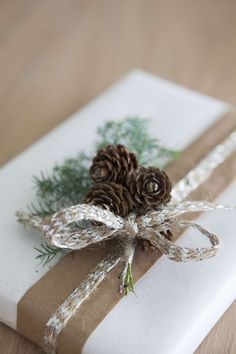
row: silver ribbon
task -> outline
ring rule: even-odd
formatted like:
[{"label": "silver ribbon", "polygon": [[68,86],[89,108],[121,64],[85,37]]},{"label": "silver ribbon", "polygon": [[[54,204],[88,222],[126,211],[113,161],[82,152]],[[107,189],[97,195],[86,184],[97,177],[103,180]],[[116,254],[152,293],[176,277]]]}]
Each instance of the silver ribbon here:
[{"label": "silver ribbon", "polygon": [[176,202],[181,201],[197,188],[210,176],[214,169],[218,167],[222,163],[236,150],[236,131],[234,131],[221,143],[219,144],[204,158],[191,170],[186,174],[186,176],[177,183],[172,191],[172,201],[174,200]]},{"label": "silver ribbon", "polygon": [[[44,347],[47,353],[56,354],[59,334],[79,307],[98,286],[106,276],[119,262],[123,262],[123,271],[120,277],[121,281],[120,290],[122,291],[126,286],[128,270],[132,263],[137,240],[147,240],[170,259],[177,262],[200,261],[215,256],[220,244],[218,237],[196,223],[184,220],[180,218],[184,213],[207,211],[219,209],[224,210],[236,210],[236,207],[217,205],[204,201],[183,201],[187,196],[209,177],[213,170],[223,162],[230,154],[236,150],[236,132],[233,132],[228,138],[216,147],[181,180],[172,190],[172,202],[154,211],[149,212],[142,216],[130,215],[124,219],[115,215],[111,212],[92,205],[80,204],[63,209],[46,219],[41,219],[32,215],[25,214],[18,212],[18,219],[43,232],[48,243],[58,247],[73,250],[78,250],[93,244],[110,239],[118,239],[117,248],[97,265],[85,278],[83,282],[79,285],[50,318],[46,325],[43,340]],[[177,245],[165,238],[164,233],[168,230],[185,228],[190,226],[194,228],[209,240],[211,246],[194,249]],[[74,228],[74,224],[83,220],[89,220],[98,222],[103,225],[89,227],[85,229]]]}]

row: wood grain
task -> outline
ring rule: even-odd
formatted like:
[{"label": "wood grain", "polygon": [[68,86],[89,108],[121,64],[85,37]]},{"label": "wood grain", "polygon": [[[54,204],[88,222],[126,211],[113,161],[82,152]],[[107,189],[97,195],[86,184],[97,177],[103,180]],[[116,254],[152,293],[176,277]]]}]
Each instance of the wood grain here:
[{"label": "wood grain", "polygon": [[[98,0],[0,0],[0,164],[5,163],[90,100],[133,67],[138,67],[201,92],[227,101],[236,105],[236,2],[232,0],[200,0],[196,1],[182,0]],[[233,304],[200,346],[195,354],[234,354],[236,350],[236,304]],[[4,354],[31,354],[38,353],[39,349],[5,326],[0,324],[0,352]]]}]

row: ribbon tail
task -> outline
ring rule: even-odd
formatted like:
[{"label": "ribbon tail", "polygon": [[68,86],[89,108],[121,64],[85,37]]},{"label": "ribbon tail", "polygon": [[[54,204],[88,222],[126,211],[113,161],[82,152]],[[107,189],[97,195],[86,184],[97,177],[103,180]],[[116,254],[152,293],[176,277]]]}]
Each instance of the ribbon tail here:
[{"label": "ribbon tail", "polygon": [[18,221],[19,222],[25,225],[28,225],[38,230],[43,231],[44,220],[41,218],[32,214],[29,214],[19,211],[16,212],[16,217]]},{"label": "ribbon tail", "polygon": [[166,205],[159,209],[150,211],[145,215],[139,217],[139,222],[144,228],[149,227],[158,226],[171,222],[172,224],[175,218],[185,213],[189,213],[215,210],[236,211],[236,206],[227,206],[216,204],[206,201],[186,201],[176,204],[170,203]]},{"label": "ribbon tail", "polygon": [[84,279],[78,287],[72,292],[51,317],[48,321],[45,327],[44,334],[43,343],[46,353],[55,354],[57,353],[58,337],[60,333],[65,327],[72,316],[74,315],[81,305],[93,292],[105,278],[110,271],[118,264],[122,257],[122,252],[120,248],[118,248],[101,261],[98,264]]},{"label": "ribbon tail", "polygon": [[45,222],[44,229],[45,233],[50,233],[50,232],[63,229],[69,225],[75,223],[85,220],[95,221],[101,223],[105,225],[109,228],[118,229],[122,229],[124,222],[122,218],[107,210],[101,208],[94,205],[88,204],[79,204],[72,206],[63,209],[54,214],[49,218]]},{"label": "ribbon tail", "polygon": [[236,150],[236,130],[223,141],[210,151],[208,155],[203,158],[194,168],[187,173],[185,177],[178,182],[172,190],[172,200],[177,203],[182,201],[185,198],[192,192],[198,188],[211,174],[219,165],[225,161],[227,157]]},{"label": "ribbon tail", "polygon": [[161,231],[153,230],[149,233],[146,237],[151,243],[170,259],[177,262],[201,261],[211,257],[215,256],[220,244],[219,238],[215,235],[204,228],[198,224],[192,222],[186,221],[180,221],[177,226],[184,227],[189,226],[196,229],[210,241],[211,247],[196,248],[196,249],[192,248],[179,246],[170,241],[166,239],[164,235],[159,232]]}]

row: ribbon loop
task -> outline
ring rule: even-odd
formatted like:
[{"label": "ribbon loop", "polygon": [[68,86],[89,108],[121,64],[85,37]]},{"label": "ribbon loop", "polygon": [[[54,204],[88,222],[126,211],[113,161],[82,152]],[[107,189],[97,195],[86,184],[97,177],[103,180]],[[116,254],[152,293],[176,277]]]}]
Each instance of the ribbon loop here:
[{"label": "ribbon loop", "polygon": [[[72,231],[68,226],[74,223],[78,223],[80,221],[87,220],[96,221],[106,225],[107,228],[118,230],[122,228],[124,224],[124,220],[120,217],[115,215],[109,211],[93,205],[85,204],[80,204],[63,209],[56,213],[50,218],[46,220],[42,226],[42,229],[45,234],[46,238],[50,241],[54,242],[53,239],[60,239],[60,236],[66,235],[70,238],[71,237],[76,237],[77,233]],[[91,236],[92,228],[88,234],[89,239]],[[78,237],[80,237],[82,233],[78,233]]]},{"label": "ribbon loop", "polygon": [[116,237],[117,230],[113,229],[109,229],[105,226],[93,226],[88,228],[83,230],[84,229],[78,230],[79,229],[71,230],[63,230],[58,233],[53,234],[48,241],[51,244],[59,248],[74,250],[78,250],[86,247],[93,244],[105,241],[112,238]]},{"label": "ribbon loop", "polygon": [[207,237],[211,244],[211,247],[194,248],[184,247],[175,244],[167,239],[159,230],[153,229],[151,233],[146,238],[157,248],[170,259],[177,262],[201,261],[214,256],[219,248],[220,242],[218,237],[212,233],[211,233],[201,226],[199,224],[187,221],[180,221],[177,226],[182,227],[190,226],[196,229],[203,235]]}]

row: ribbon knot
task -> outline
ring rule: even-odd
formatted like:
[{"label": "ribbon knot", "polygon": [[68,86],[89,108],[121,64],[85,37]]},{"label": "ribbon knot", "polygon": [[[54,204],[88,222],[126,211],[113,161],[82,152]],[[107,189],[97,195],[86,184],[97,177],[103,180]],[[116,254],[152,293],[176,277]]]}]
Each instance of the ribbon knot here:
[{"label": "ribbon knot", "polygon": [[135,215],[134,214],[130,214],[124,222],[124,229],[125,237],[127,237],[131,239],[135,239],[136,238],[139,231],[138,225],[136,221],[137,220]]}]

